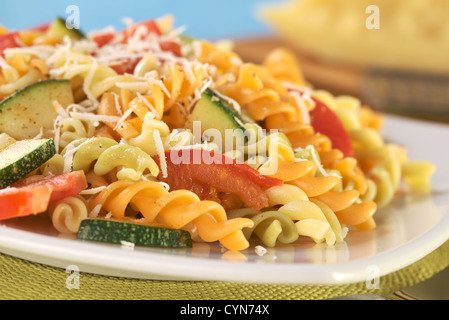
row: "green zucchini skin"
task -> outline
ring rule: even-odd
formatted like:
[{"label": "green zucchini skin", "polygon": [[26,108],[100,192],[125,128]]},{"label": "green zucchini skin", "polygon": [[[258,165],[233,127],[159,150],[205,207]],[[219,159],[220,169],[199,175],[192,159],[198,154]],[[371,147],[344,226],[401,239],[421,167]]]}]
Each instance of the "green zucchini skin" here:
[{"label": "green zucchini skin", "polygon": [[210,129],[214,130],[218,130],[222,138],[221,144],[224,150],[228,150],[232,149],[232,143],[236,143],[233,141],[225,141],[227,131],[232,130],[235,139],[241,139],[241,141],[245,141],[244,131],[245,133],[244,121],[238,112],[213,90],[208,88],[203,92],[200,100],[196,104],[192,112],[188,117],[186,127],[191,130],[195,131],[194,124],[196,122],[200,122],[201,126],[201,135],[205,134],[205,131]]},{"label": "green zucchini skin", "polygon": [[4,188],[7,187],[26,176],[30,173],[38,168],[53,157],[56,153],[56,148],[53,139],[48,139],[46,140],[24,140],[13,143],[4,149],[0,151],[0,188]]},{"label": "green zucchini skin", "polygon": [[66,25],[66,20],[60,17],[57,17],[50,26],[46,33],[49,35],[54,36],[61,40],[66,36],[69,36],[70,39],[75,40],[81,40],[85,38],[85,37],[84,33],[79,30],[74,28],[72,29],[68,29]]},{"label": "green zucchini skin", "polygon": [[7,134],[17,140],[32,139],[40,134],[41,128],[45,130],[49,130],[53,129],[54,121],[58,115],[53,105],[54,101],[58,101],[61,106],[66,107],[74,103],[73,94],[70,80],[46,80],[35,83],[20,90],[6,98],[0,104],[0,131]]},{"label": "green zucchini skin", "polygon": [[133,244],[137,246],[143,246],[169,248],[192,248],[192,239],[189,232],[182,230],[177,230],[159,227],[155,227],[142,224],[125,222],[108,219],[86,219],[81,222],[77,237],[78,240],[82,240],[103,242],[119,244],[125,241]]}]

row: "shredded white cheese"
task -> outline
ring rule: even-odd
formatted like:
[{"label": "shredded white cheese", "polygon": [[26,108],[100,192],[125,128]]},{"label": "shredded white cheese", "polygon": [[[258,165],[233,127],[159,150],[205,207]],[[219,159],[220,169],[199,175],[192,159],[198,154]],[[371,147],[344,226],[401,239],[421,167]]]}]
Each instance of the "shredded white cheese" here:
[{"label": "shredded white cheese", "polygon": [[255,253],[259,256],[263,256],[267,253],[267,249],[261,246],[256,246],[255,249]]},{"label": "shredded white cheese", "polygon": [[134,111],[134,110],[132,107],[125,112],[123,113],[122,117],[118,120],[116,125],[114,129],[115,130],[121,126],[128,118]]},{"label": "shredded white cheese", "polygon": [[330,175],[326,172],[318,158],[317,158],[314,147],[310,145],[305,149],[309,150],[312,156],[312,158],[315,163],[316,164],[319,171],[323,176],[328,176]]},{"label": "shredded white cheese", "polygon": [[135,248],[135,244],[127,241],[121,241],[121,244],[122,248],[127,249],[133,250]]},{"label": "shredded white cheese", "polygon": [[241,107],[239,103],[231,98],[222,94],[217,91],[214,91],[218,96],[227,102],[240,114],[241,112]]},{"label": "shredded white cheese", "polygon": [[153,137],[158,155],[159,155],[160,161],[161,170],[163,175],[163,179],[168,177],[168,172],[166,159],[164,146],[161,137],[160,133],[158,130],[154,130],[153,133]]},{"label": "shredded white cheese", "polygon": [[92,218],[96,218],[98,217],[101,210],[102,206],[100,203],[99,205],[95,206],[91,211],[89,214],[89,217]]},{"label": "shredded white cheese", "polygon": [[139,93],[137,93],[137,95],[142,102],[148,107],[155,116],[155,117],[160,116],[158,112],[157,112],[155,108],[144,96]]},{"label": "shredded white cheese", "polygon": [[82,120],[94,122],[115,123],[119,122],[121,119],[120,117],[116,116],[100,115],[89,113],[74,112],[70,112],[70,117],[75,118]]},{"label": "shredded white cheese", "polygon": [[295,100],[298,107],[299,111],[301,115],[302,122],[306,124],[310,124],[311,122],[309,111],[308,112],[307,106],[304,99],[299,93],[300,92],[292,91],[291,90],[290,94]]},{"label": "shredded white cheese", "polygon": [[100,193],[107,188],[104,186],[102,187],[93,188],[89,189],[86,189],[80,192],[81,195],[94,195]]}]

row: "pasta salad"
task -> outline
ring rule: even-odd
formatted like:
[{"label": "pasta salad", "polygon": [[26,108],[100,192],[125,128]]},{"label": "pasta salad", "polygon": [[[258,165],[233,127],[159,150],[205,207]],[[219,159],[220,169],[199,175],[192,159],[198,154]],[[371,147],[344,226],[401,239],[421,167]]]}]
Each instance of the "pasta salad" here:
[{"label": "pasta salad", "polygon": [[272,49],[262,64],[243,61],[230,45],[190,37],[174,27],[173,17],[166,16],[138,23],[128,20],[122,31],[107,28],[87,34],[66,27],[63,19],[57,19],[51,24],[17,32],[0,29],[0,220],[15,219],[36,214],[47,215],[58,232],[77,236],[81,240],[101,241],[161,247],[189,247],[195,241],[219,244],[228,250],[241,251],[257,242],[267,247],[294,243],[301,238],[331,246],[343,241],[352,229],[369,230],[376,228],[375,211],[389,204],[398,192],[431,192],[430,179],[435,169],[431,163],[408,159],[406,147],[385,141],[381,135],[383,116],[352,96],[338,96],[309,86],[292,52],[282,48]]}]

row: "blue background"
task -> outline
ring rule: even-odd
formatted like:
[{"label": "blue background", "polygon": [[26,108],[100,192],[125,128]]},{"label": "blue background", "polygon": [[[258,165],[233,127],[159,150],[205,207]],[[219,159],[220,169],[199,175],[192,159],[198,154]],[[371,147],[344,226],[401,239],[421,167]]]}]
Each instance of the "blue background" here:
[{"label": "blue background", "polygon": [[186,26],[186,34],[206,39],[214,39],[226,37],[252,36],[270,33],[270,29],[258,18],[257,9],[261,4],[284,2],[280,0],[170,0],[166,1],[160,0],[111,0],[107,1],[103,0],[22,0],[20,1],[1,1],[0,24],[12,30],[22,29],[53,20],[56,16],[67,17],[66,8],[70,5],[77,5],[80,10],[80,25],[82,30],[87,32],[112,25],[117,29],[123,28],[122,18],[127,17],[132,18],[135,22],[159,17],[168,14],[175,15],[175,27]]}]

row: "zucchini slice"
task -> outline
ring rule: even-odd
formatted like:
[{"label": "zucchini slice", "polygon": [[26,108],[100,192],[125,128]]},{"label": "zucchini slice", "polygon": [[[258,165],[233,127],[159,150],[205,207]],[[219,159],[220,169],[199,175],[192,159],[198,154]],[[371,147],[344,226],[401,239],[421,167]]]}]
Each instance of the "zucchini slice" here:
[{"label": "zucchini slice", "polygon": [[0,151],[4,149],[10,145],[16,142],[17,141],[5,133],[1,133],[3,134],[0,134]]},{"label": "zucchini slice", "polygon": [[22,140],[9,145],[4,149],[0,151],[0,188],[4,188],[21,179],[42,165],[53,157],[56,153],[55,143],[51,138],[46,140]]},{"label": "zucchini slice", "polygon": [[85,38],[85,35],[79,30],[74,28],[70,29],[67,26],[66,22],[63,18],[59,17],[58,17],[52,23],[47,31],[47,35],[55,37],[58,39],[63,40],[65,36],[69,36],[70,39],[75,40],[81,40]]},{"label": "zucchini slice", "polygon": [[53,129],[54,121],[58,115],[54,107],[54,101],[56,101],[64,107],[74,103],[71,84],[69,80],[46,80],[30,85],[6,98],[0,103],[0,131],[17,140],[32,139],[40,134],[41,128],[45,130]]},{"label": "zucchini slice", "polygon": [[[201,126],[201,138],[207,140],[212,137],[214,138],[212,142],[214,142],[222,146],[223,151],[230,150],[234,150],[233,146],[237,143],[246,141],[245,134],[244,121],[238,112],[233,107],[214,91],[210,89],[206,89],[192,111],[187,120],[186,127],[196,133],[195,125],[200,124]],[[216,141],[215,139],[220,138],[221,136],[221,141]]]},{"label": "zucchini slice", "polygon": [[77,236],[77,240],[83,240],[103,242],[118,244],[125,242],[131,243],[137,246],[164,247],[165,248],[192,248],[192,239],[190,233],[184,230],[178,230],[162,227],[158,227],[142,223],[136,222],[120,221],[112,219],[100,219],[86,219],[82,221]]}]

